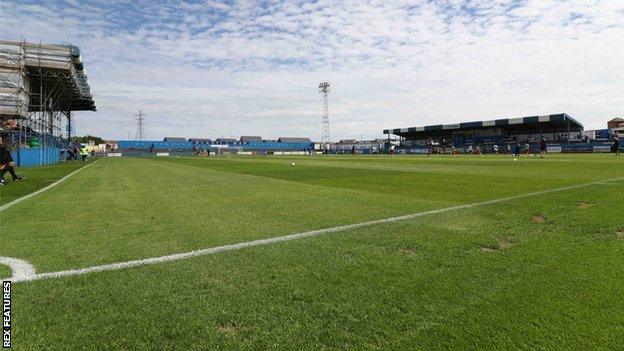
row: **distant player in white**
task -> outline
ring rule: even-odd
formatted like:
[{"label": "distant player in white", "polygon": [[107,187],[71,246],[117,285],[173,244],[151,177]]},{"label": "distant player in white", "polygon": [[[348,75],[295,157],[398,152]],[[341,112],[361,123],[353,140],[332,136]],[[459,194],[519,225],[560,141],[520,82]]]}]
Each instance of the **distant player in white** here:
[{"label": "distant player in white", "polygon": [[493,147],[493,150],[496,156],[500,155],[499,154],[499,147],[496,143]]}]

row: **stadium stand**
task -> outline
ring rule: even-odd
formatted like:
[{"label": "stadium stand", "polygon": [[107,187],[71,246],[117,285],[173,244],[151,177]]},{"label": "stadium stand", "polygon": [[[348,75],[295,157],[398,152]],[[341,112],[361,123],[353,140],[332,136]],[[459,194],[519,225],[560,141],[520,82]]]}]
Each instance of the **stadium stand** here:
[{"label": "stadium stand", "polygon": [[477,146],[484,152],[491,152],[494,145],[499,145],[503,151],[507,148],[502,146],[529,143],[532,152],[537,151],[540,139],[545,138],[549,145],[549,152],[600,152],[607,148],[613,131],[607,130],[592,131],[593,135],[584,132],[582,124],[566,113],[548,115],[458,123],[452,124],[443,124],[383,130],[388,137],[393,134],[399,136],[401,140],[398,152],[407,153],[428,153],[430,148],[433,153],[443,153],[450,152],[450,148],[454,147],[461,152],[466,152]]},{"label": "stadium stand", "polygon": [[0,121],[2,125],[0,136],[11,150],[11,154],[18,166],[44,165],[59,161],[63,150],[69,148],[72,129],[72,111],[95,111],[96,109],[79,48],[72,45],[57,45],[37,44],[25,42],[0,41]]}]

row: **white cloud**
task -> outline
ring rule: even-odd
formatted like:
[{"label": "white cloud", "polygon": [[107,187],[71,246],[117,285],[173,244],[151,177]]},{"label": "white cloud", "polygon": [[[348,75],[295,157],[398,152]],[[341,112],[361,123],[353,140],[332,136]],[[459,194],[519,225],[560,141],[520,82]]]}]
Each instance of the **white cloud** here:
[{"label": "white cloud", "polygon": [[271,1],[259,6],[253,1],[230,2],[200,1],[182,3],[159,1],[131,2],[40,2],[26,4],[8,1],[1,2],[1,38],[49,42],[72,42],[81,47],[99,112],[79,114],[79,132],[122,138],[133,134],[132,115],[141,109],[148,113],[148,136],[156,139],[166,135],[218,137],[257,133],[269,138],[287,134],[319,137],[321,104],[316,85],[323,80],[331,81],[330,116],[334,138],[380,136],[382,128],[561,112],[566,112],[584,122],[587,128],[602,128],[606,119],[622,113],[624,69],[624,4],[616,1],[420,1],[319,1]]}]

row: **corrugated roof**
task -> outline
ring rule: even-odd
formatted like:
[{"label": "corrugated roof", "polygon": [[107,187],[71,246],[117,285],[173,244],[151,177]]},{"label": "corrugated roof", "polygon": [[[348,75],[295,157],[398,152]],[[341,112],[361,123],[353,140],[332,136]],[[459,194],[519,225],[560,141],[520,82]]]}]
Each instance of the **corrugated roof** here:
[{"label": "corrugated roof", "polygon": [[278,142],[283,143],[311,143],[311,139],[307,138],[297,137],[280,137],[278,140]]},{"label": "corrugated roof", "polygon": [[554,114],[538,116],[531,116],[516,118],[501,119],[450,124],[429,125],[427,126],[403,128],[389,129],[383,131],[384,134],[402,134],[418,132],[435,131],[443,130],[466,129],[487,127],[496,126],[501,126],[527,124],[546,123],[557,123],[570,122],[578,126],[583,127],[581,123],[564,113],[559,114]]},{"label": "corrugated roof", "polygon": [[241,136],[240,141],[243,142],[261,142],[263,141],[262,137],[258,136]]}]

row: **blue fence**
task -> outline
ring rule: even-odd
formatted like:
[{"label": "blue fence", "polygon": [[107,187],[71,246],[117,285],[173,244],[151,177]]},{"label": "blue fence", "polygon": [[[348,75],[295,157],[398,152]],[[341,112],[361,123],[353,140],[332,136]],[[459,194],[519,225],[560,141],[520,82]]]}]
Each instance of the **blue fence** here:
[{"label": "blue fence", "polygon": [[17,165],[21,167],[28,166],[33,166],[46,165],[54,163],[60,161],[61,153],[61,149],[56,147],[48,147],[44,148],[23,148],[12,152],[12,156]]},{"label": "blue fence", "polygon": [[228,147],[237,148],[241,148],[244,150],[290,150],[305,151],[314,146],[310,143],[291,143],[269,142],[250,142],[244,143],[238,142],[225,144],[225,145],[219,144],[203,143],[181,142],[153,141],[139,141],[121,140],[117,142],[120,150],[135,149],[145,150],[149,149],[162,150],[191,150],[195,147],[200,149],[209,148],[217,145],[220,147],[227,145]]}]

